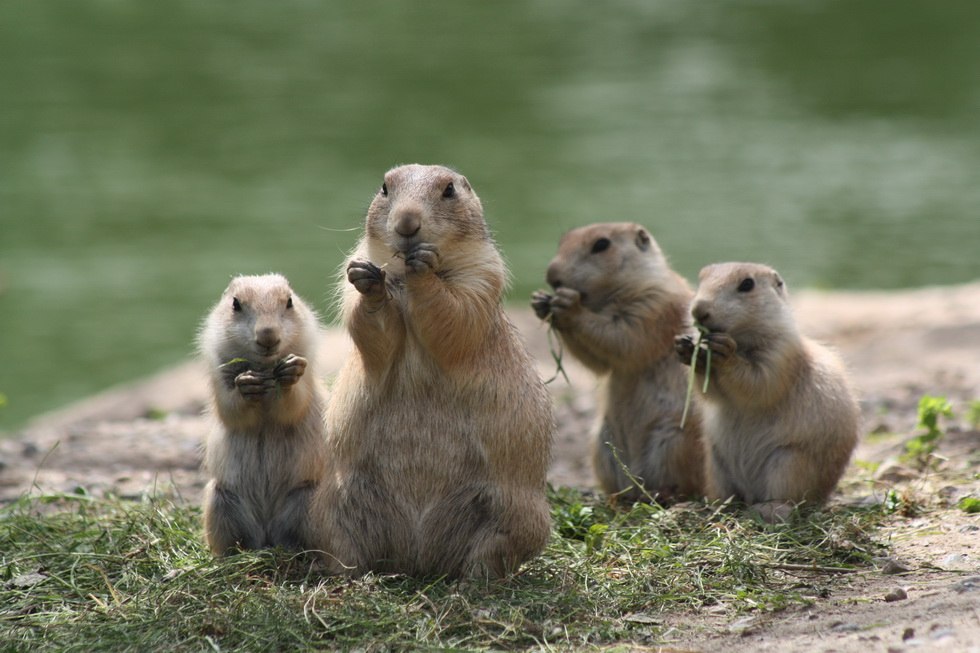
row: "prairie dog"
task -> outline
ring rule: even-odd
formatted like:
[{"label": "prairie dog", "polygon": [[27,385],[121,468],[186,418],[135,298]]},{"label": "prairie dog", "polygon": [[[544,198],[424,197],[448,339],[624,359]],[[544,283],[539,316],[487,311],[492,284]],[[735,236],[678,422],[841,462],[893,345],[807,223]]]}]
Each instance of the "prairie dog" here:
[{"label": "prairie dog", "polygon": [[[603,491],[632,500],[655,494],[661,499],[698,495],[702,492],[703,458],[699,414],[695,407],[681,428],[688,376],[674,353],[674,340],[690,323],[688,312],[692,292],[687,282],[672,270],[653,237],[638,223],[598,223],[572,230],[561,238],[557,254],[549,264],[546,278],[555,294],[538,291],[532,297],[532,305],[539,318],[549,320],[569,352],[599,376],[599,417],[594,430],[593,467]],[[643,483],[640,489],[629,475]]]},{"label": "prairie dog", "polygon": [[[704,431],[708,454],[706,485],[709,498],[722,500],[733,495],[756,509],[769,521],[787,518],[793,505],[804,501],[819,504],[827,499],[846,467],[858,439],[859,409],[840,360],[832,351],[799,334],[788,300],[786,284],[776,271],[764,265],[745,263],[722,263],[702,268],[691,312],[696,322],[708,330],[707,346],[712,352],[708,391],[704,398]],[[676,342],[680,359],[689,364],[695,349],[691,336],[681,336]],[[702,347],[695,369],[703,379],[706,352]]]},{"label": "prairie dog", "polygon": [[550,398],[500,301],[508,273],[484,220],[481,202],[463,175],[442,166],[405,165],[388,171],[367,212],[365,234],[345,265],[341,304],[342,319],[356,347],[333,385],[326,421],[331,446],[328,479],[316,496],[319,546],[333,572],[359,574],[371,570],[423,575],[508,575],[545,545],[551,528],[546,495],[546,471],[555,427]]},{"label": "prairie dog", "polygon": [[309,548],[307,522],[310,497],[323,472],[326,450],[323,423],[324,396],[310,367],[318,334],[318,321],[312,310],[292,291],[285,277],[275,274],[235,277],[206,319],[199,335],[199,348],[209,370],[215,424],[206,442],[204,467],[211,477],[204,494],[204,520],[207,543],[216,556],[236,548],[253,549],[280,545],[289,548]]}]

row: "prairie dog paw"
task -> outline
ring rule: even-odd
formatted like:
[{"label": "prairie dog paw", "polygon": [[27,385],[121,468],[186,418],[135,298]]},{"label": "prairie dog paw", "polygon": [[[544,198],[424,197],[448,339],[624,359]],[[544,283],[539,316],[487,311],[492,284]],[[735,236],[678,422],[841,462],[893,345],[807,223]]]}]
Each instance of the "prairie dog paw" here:
[{"label": "prairie dog paw", "polygon": [[551,303],[553,296],[547,292],[539,290],[532,293],[531,298],[531,305],[535,313],[539,319],[544,320],[551,314]]},{"label": "prairie dog paw", "polygon": [[437,246],[429,243],[419,243],[406,253],[405,260],[405,264],[407,271],[416,274],[422,274],[434,270],[438,265],[439,259],[439,255]]},{"label": "prairie dog paw", "polygon": [[356,259],[350,262],[347,267],[347,279],[359,293],[376,297],[383,296],[385,289],[386,272],[369,261]]},{"label": "prairie dog paw", "polygon": [[674,347],[680,361],[685,365],[690,365],[694,354],[695,346],[694,336],[689,335],[675,336],[674,343]]},{"label": "prairie dog paw", "polygon": [[556,291],[550,302],[551,313],[557,318],[574,315],[582,310],[581,295],[579,291],[570,288],[560,287]]},{"label": "prairie dog paw", "polygon": [[703,337],[713,355],[724,358],[734,355],[737,349],[736,341],[727,334],[719,332],[712,332]]},{"label": "prairie dog paw", "polygon": [[248,370],[236,376],[234,382],[236,387],[243,398],[248,401],[259,401],[274,389],[276,381],[274,377],[264,373]]},{"label": "prairie dog paw", "polygon": [[308,362],[305,358],[290,354],[277,365],[274,371],[275,380],[282,386],[291,386],[298,382],[305,372]]}]

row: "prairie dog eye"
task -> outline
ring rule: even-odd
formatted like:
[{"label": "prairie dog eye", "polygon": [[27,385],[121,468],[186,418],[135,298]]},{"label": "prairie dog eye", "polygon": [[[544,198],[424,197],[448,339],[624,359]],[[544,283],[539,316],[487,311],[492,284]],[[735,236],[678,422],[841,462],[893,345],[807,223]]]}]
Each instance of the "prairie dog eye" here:
[{"label": "prairie dog eye", "polygon": [[755,286],[755,281],[751,278],[744,278],[740,283],[737,288],[738,292],[742,293],[746,293],[752,291]]},{"label": "prairie dog eye", "polygon": [[288,309],[292,309],[293,307],[293,300],[291,296],[289,296],[287,300],[286,307]]},{"label": "prairie dog eye", "polygon": [[449,182],[445,188],[442,194],[442,198],[450,198],[455,197],[456,193],[455,188],[453,182]]},{"label": "prairie dog eye", "polygon": [[383,183],[381,187],[380,194],[385,197],[389,196],[388,195],[388,189],[386,183]]},{"label": "prairie dog eye", "polygon": [[595,254],[604,251],[610,247],[611,241],[607,238],[603,237],[596,240],[593,245],[591,249],[591,253]]},{"label": "prairie dog eye", "polygon": [[233,297],[233,301],[232,305],[234,313],[235,312],[241,312],[242,310],[242,305],[240,301],[237,297]]}]

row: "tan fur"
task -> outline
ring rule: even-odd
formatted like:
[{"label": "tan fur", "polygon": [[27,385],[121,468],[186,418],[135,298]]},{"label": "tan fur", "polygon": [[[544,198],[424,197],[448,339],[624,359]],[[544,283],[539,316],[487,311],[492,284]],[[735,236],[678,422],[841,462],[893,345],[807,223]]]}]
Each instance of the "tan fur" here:
[{"label": "tan fur", "polygon": [[[707,266],[701,271],[699,286],[691,308],[694,319],[708,329],[712,357],[708,391],[704,403],[704,431],[708,447],[707,492],[711,499],[725,499],[732,495],[755,507],[768,519],[785,518],[791,505],[805,501],[819,504],[825,501],[842,475],[858,439],[859,409],[840,360],[832,351],[799,334],[789,303],[785,284],[776,271],[761,264],[727,263]],[[689,337],[677,339],[680,359],[689,361],[693,350]],[[698,362],[699,375],[703,375],[704,351]]]},{"label": "tan fur", "polygon": [[[700,435],[700,416],[696,408],[689,414],[683,429],[680,425],[687,388],[687,373],[674,354],[674,338],[689,325],[688,308],[692,293],[686,281],[672,270],[654,239],[642,226],[631,223],[600,223],[575,229],[564,235],[546,273],[555,294],[536,292],[531,302],[540,318],[550,320],[567,350],[600,377],[600,415],[594,431],[593,465],[602,489],[634,501],[648,494],[664,499],[701,494],[703,453]],[[639,489],[629,475],[643,482]]]},{"label": "tan fur", "polygon": [[550,400],[518,335],[500,306],[507,271],[485,223],[480,201],[463,175],[441,166],[407,165],[389,171],[367,214],[365,235],[348,260],[342,294],[342,317],[356,348],[334,384],[326,419],[331,445],[330,480],[316,496],[320,544],[333,571],[357,574],[372,570],[424,575],[507,575],[544,546],[551,526],[545,494],[547,466],[554,425]]},{"label": "tan fur", "polygon": [[286,279],[278,274],[235,277],[206,319],[199,336],[199,348],[208,368],[212,392],[212,411],[216,422],[206,443],[204,467],[211,478],[205,490],[204,519],[207,542],[216,556],[235,548],[252,549],[279,545],[291,548],[309,548],[308,512],[311,495],[323,472],[326,450],[323,423],[324,398],[315,376],[309,368],[318,334],[318,321],[312,310],[292,292]]}]

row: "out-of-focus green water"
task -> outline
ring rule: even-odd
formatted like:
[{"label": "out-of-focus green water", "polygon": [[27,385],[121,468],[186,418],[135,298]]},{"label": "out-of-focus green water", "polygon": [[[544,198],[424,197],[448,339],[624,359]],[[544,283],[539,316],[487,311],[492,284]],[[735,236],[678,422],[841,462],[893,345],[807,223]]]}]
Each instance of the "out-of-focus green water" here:
[{"label": "out-of-focus green water", "polygon": [[404,162],[446,163],[462,170],[476,187],[515,278],[509,301],[525,304],[564,230],[593,221],[634,220],[648,225],[678,269],[690,279],[709,261],[740,259],[767,261],[781,270],[792,287],[896,288],[980,278],[980,4],[973,2],[746,2],[501,0],[493,3],[256,1],[228,3],[46,0],[0,4],[0,391],[9,401],[0,411],[0,428],[11,428],[33,414],[190,356],[195,328],[232,274],[279,270],[325,315],[337,271],[386,168]]}]

